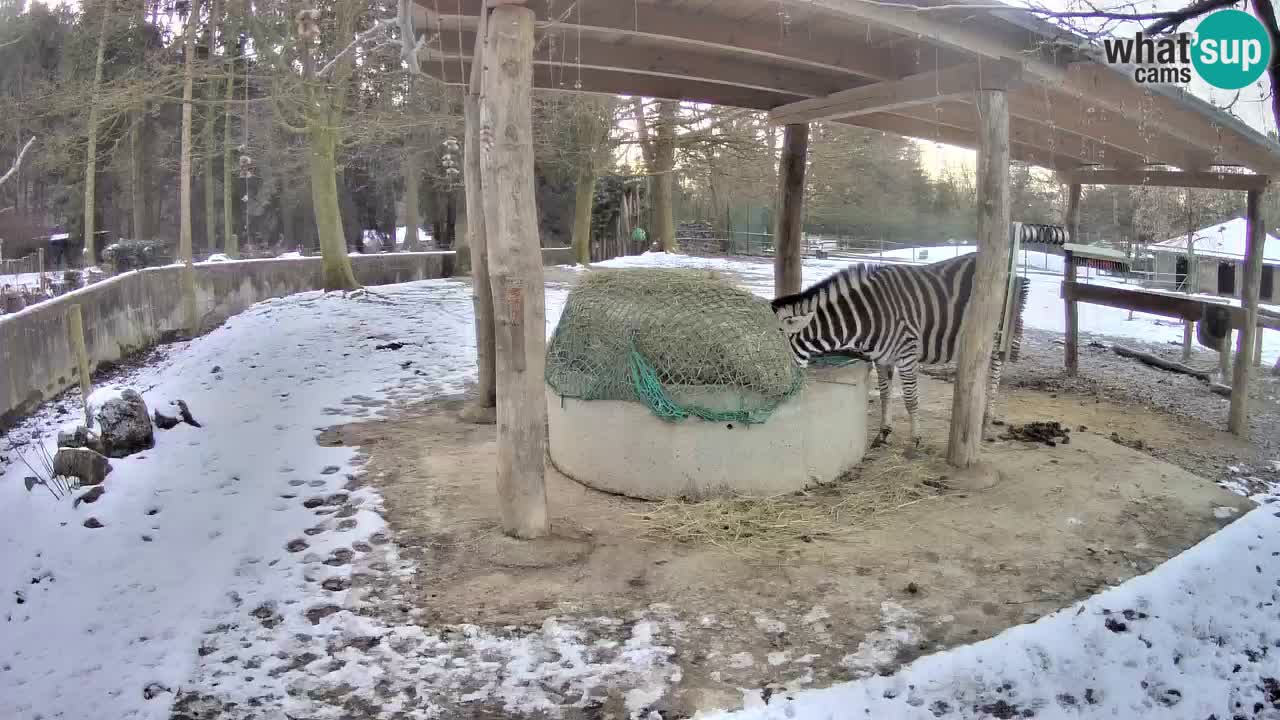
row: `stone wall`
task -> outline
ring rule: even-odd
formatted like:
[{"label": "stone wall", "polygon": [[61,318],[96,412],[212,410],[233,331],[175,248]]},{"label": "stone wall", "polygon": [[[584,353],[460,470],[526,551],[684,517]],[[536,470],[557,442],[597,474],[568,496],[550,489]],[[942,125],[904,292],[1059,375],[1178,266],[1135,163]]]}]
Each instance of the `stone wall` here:
[{"label": "stone wall", "polygon": [[[183,331],[182,267],[169,266],[126,273],[0,318],[0,432],[42,402],[78,382],[66,324],[66,312],[72,304],[81,304],[86,345],[91,369],[154,345]],[[195,265],[196,296],[201,330],[206,331],[259,301],[320,288],[321,258],[250,260]],[[372,286],[454,276],[454,251],[434,252],[361,255],[350,258],[358,282]],[[545,265],[571,263],[570,253],[561,247],[543,251]]]}]

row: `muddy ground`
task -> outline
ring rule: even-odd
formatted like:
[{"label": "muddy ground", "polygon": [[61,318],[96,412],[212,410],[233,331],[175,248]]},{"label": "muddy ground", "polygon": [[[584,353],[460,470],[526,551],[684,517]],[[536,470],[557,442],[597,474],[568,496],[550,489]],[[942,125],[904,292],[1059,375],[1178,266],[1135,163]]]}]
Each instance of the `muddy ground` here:
[{"label": "muddy ground", "polygon": [[[1000,413],[1012,424],[1053,419],[1071,430],[1069,444],[1048,445],[992,439],[985,454],[1002,478],[995,488],[975,491],[958,487],[942,460],[951,395],[949,383],[926,377],[922,384],[925,453],[908,464],[898,441],[874,450],[845,484],[895,471],[929,489],[925,498],[871,517],[840,516],[825,533],[807,530],[763,553],[736,553],[734,546],[654,538],[644,516],[656,505],[589,490],[550,469],[547,482],[555,535],[531,544],[508,540],[499,533],[493,477],[494,427],[459,423],[460,398],[408,407],[393,419],[343,426],[324,440],[364,447],[367,456],[365,479],[385,497],[387,519],[404,558],[414,561],[416,573],[401,579],[367,575],[388,622],[534,628],[547,617],[627,619],[655,611],[678,630],[670,640],[684,677],[658,706],[672,717],[687,717],[699,709],[738,706],[742,688],[773,687],[780,693],[890,671],[921,655],[992,636],[1150,569],[1218,529],[1251,503],[1150,454],[1195,446],[1201,454],[1250,454],[1249,446],[1200,422],[1088,394],[1031,390],[1016,378]],[[819,488],[793,500],[799,508],[839,502],[841,487]],[[893,398],[899,440],[907,434],[900,396]],[[482,717],[483,709],[458,705],[452,717]],[[873,399],[867,412],[878,418],[878,402]]]}]

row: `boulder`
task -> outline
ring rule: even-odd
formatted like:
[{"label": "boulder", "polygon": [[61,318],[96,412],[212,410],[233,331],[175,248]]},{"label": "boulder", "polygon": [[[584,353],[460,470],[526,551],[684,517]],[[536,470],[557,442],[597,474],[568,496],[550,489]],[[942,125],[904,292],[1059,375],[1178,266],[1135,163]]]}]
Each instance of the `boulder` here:
[{"label": "boulder", "polygon": [[65,447],[59,449],[54,457],[53,468],[53,474],[61,476],[78,478],[81,486],[91,486],[101,484],[112,469],[107,457],[88,448],[69,448]]},{"label": "boulder", "polygon": [[160,412],[158,408],[153,411],[153,419],[155,426],[163,430],[171,429],[181,422],[177,417],[166,415]]},{"label": "boulder", "polygon": [[58,448],[88,448],[98,453],[103,453],[102,439],[93,431],[78,424],[71,431],[63,430],[58,433]]},{"label": "boulder", "polygon": [[109,457],[122,458],[134,453],[149,449],[154,446],[154,432],[151,417],[141,395],[132,389],[128,389],[103,403],[95,418],[99,425],[99,430],[105,454]]}]

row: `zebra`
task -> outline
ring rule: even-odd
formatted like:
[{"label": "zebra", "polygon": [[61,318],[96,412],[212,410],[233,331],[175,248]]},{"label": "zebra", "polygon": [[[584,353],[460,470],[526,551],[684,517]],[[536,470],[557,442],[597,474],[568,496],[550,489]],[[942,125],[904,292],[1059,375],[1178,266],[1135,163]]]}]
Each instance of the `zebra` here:
[{"label": "zebra", "polygon": [[[904,403],[909,414],[912,452],[921,443],[917,421],[917,364],[944,364],[954,360],[963,314],[972,290],[976,267],[976,253],[921,266],[854,264],[799,293],[776,298],[771,303],[797,364],[805,367],[811,358],[826,354],[841,354],[861,357],[875,363],[880,400],[880,429],[872,448],[884,444],[890,431],[889,404],[894,369],[901,373]],[[1018,361],[1028,286],[1026,277],[1016,278],[1008,362]],[[997,328],[984,415],[984,428],[990,418],[1003,364],[999,329],[1004,318]]]}]

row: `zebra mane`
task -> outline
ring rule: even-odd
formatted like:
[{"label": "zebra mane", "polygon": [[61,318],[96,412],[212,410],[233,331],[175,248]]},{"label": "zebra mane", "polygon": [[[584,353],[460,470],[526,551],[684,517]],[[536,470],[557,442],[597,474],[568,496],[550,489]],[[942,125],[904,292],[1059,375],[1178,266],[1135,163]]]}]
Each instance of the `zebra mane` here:
[{"label": "zebra mane", "polygon": [[798,293],[776,298],[772,301],[771,306],[774,310],[811,299],[827,288],[839,278],[844,277],[851,290],[856,290],[872,275],[879,270],[881,266],[862,263],[852,264]]}]

